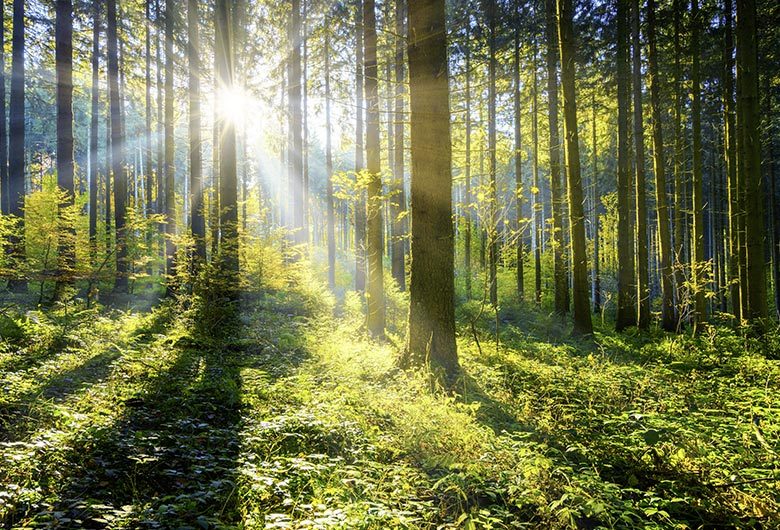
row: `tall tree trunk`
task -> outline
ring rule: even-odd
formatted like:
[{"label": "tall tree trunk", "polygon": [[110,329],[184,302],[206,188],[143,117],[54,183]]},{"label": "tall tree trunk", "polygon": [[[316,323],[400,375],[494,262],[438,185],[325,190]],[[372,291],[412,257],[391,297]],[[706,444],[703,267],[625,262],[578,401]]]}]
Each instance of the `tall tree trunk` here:
[{"label": "tall tree trunk", "polygon": [[636,236],[637,284],[637,324],[640,329],[647,329],[650,324],[650,305],[648,239],[646,192],[645,173],[645,161],[642,84],[642,70],[640,28],[640,21],[641,17],[639,0],[632,0],[632,14],[631,18],[633,54],[632,59],[633,81],[633,127],[635,151]]},{"label": "tall tree trunk", "polygon": [[304,199],[302,117],[301,52],[301,31],[300,0],[291,0],[291,13],[288,28],[288,38],[290,49],[288,68],[289,77],[288,82],[288,102],[290,146],[289,155],[290,159],[289,170],[290,197],[292,204],[291,214],[292,218],[291,228],[294,232],[294,242],[301,244],[307,242],[307,234],[305,224]]},{"label": "tall tree trunk", "polygon": [[666,172],[663,138],[663,125],[661,112],[660,91],[657,58],[655,0],[648,0],[647,11],[648,62],[651,98],[652,116],[653,164],[655,178],[657,219],[658,225],[658,251],[659,255],[662,297],[661,312],[661,326],[665,331],[675,331],[674,298],[674,277],[672,267],[671,232],[667,193]]},{"label": "tall tree trunk", "polygon": [[444,0],[413,0],[409,5],[410,42],[409,48],[411,125],[412,179],[411,197],[412,231],[409,328],[407,345],[402,365],[423,365],[429,361],[434,370],[443,370],[447,382],[452,382],[458,371],[457,347],[455,340],[454,299],[454,238],[451,217],[451,152],[447,51]]},{"label": "tall tree trunk", "polygon": [[745,214],[740,210],[738,199],[739,195],[737,167],[735,108],[734,95],[734,68],[733,7],[732,0],[724,0],[724,31],[722,96],[724,113],[724,149],[727,178],[728,202],[729,213],[728,218],[729,244],[729,295],[732,311],[737,322],[741,322],[741,292],[739,259],[741,246],[740,241],[740,225],[739,220]]},{"label": "tall tree trunk", "polygon": [[166,269],[169,279],[169,287],[175,273],[176,247],[174,240],[177,222],[175,192],[174,96],[173,88],[174,66],[173,40],[174,36],[174,0],[165,0],[165,71],[164,134],[165,168],[165,206],[164,213],[166,217]]},{"label": "tall tree trunk", "polygon": [[404,101],[405,63],[404,42],[406,9],[404,0],[396,0],[395,5],[395,57],[394,61],[395,87],[394,133],[393,169],[393,195],[391,200],[392,226],[392,242],[391,251],[392,275],[401,291],[405,290],[406,286],[405,263],[405,223],[406,201],[404,183]]},{"label": "tall tree trunk", "polygon": [[520,51],[521,47],[520,36],[520,2],[517,2],[517,18],[513,38],[514,42],[513,59],[514,117],[514,159],[515,185],[517,245],[516,254],[517,267],[516,272],[516,288],[518,299],[522,304],[524,297],[525,285],[524,278],[525,250],[524,240],[525,224],[523,216],[524,192],[522,178],[522,139],[521,128],[522,106],[520,79]]},{"label": "tall tree trunk", "polygon": [[537,63],[537,49],[536,36],[534,35],[532,63],[532,125],[531,129],[533,150],[532,160],[533,226],[534,250],[535,278],[535,303],[540,306],[542,299],[542,272],[541,261],[542,239],[542,220],[543,208],[539,177],[539,153],[538,130],[538,86]]},{"label": "tall tree trunk", "polygon": [[553,249],[554,283],[555,287],[554,300],[556,313],[562,315],[568,311],[568,281],[564,257],[563,224],[563,200],[561,187],[560,160],[561,149],[558,125],[558,76],[557,72],[558,58],[558,33],[556,25],[556,0],[546,0],[547,87],[548,95],[549,148],[550,166],[550,183],[553,220],[551,236],[551,242]]},{"label": "tall tree trunk", "polygon": [[[364,120],[363,111],[364,103],[363,99],[364,85],[364,38],[362,25],[363,9],[363,0],[356,0],[356,17],[355,21],[356,31],[355,37],[356,45],[356,91],[355,166],[356,178],[360,181],[360,176],[364,169]],[[365,192],[360,184],[358,184],[358,194],[355,204],[355,255],[356,259],[355,288],[358,292],[364,292],[366,287],[366,207]]]},{"label": "tall tree trunk", "polygon": [[[330,65],[330,34],[326,32],[324,37],[325,93],[326,142],[326,197],[327,221],[328,278],[329,286],[333,291],[336,285],[335,277],[336,259],[335,225],[334,212],[333,164],[332,143],[331,104]],[[328,16],[326,22],[330,20]]]},{"label": "tall tree trunk", "polygon": [[762,329],[766,324],[768,313],[764,251],[764,201],[761,177],[761,142],[759,134],[760,113],[758,91],[756,0],[737,0],[736,34],[737,38],[737,120],[738,172],[742,174],[738,179],[744,186],[744,201],[745,211],[751,213],[745,216],[745,246],[747,291],[746,302],[743,306],[742,316],[758,329]]},{"label": "tall tree trunk", "polygon": [[194,259],[196,266],[205,262],[206,257],[205,224],[205,219],[203,207],[203,190],[201,134],[200,74],[200,41],[198,0],[188,0],[188,28],[189,36],[188,49],[189,71],[189,139],[190,169],[190,221],[192,234],[194,241]]},{"label": "tall tree trunk", "polygon": [[[221,112],[218,116],[219,146],[219,173],[220,221],[221,235],[219,251],[220,257],[220,267],[226,283],[225,288],[228,296],[232,299],[237,298],[239,265],[238,244],[237,174],[236,153],[236,137],[235,124]],[[228,0],[217,0],[215,14],[217,81],[221,91],[228,92],[233,89],[235,72],[234,63],[230,4]]]},{"label": "tall tree trunk", "polygon": [[18,272],[9,282],[9,289],[15,292],[26,292],[27,284],[22,271],[26,268],[23,263],[26,258],[24,224],[25,180],[25,22],[25,11],[24,0],[13,0],[12,66],[9,110],[9,191],[8,195],[9,213],[17,219],[18,224],[14,233],[9,238],[11,256]]},{"label": "tall tree trunk", "polygon": [[8,167],[8,139],[6,119],[6,87],[5,64],[5,3],[0,3],[0,215],[8,215],[10,210],[10,203],[9,199],[10,195]]},{"label": "tall tree trunk", "polygon": [[488,254],[489,294],[491,303],[495,308],[498,304],[497,289],[498,232],[498,216],[496,152],[497,135],[496,130],[496,76],[497,60],[496,27],[497,23],[496,0],[487,0],[487,12],[489,27],[489,66],[488,95],[488,136],[489,206],[489,214],[487,230],[488,236]]},{"label": "tall tree trunk", "polygon": [[92,68],[90,136],[89,157],[90,162],[89,183],[89,230],[90,252],[90,262],[93,267],[97,264],[97,236],[98,194],[98,139],[100,86],[99,88],[100,20],[100,3],[93,2],[93,24],[91,64]]},{"label": "tall tree trunk", "polygon": [[471,198],[472,200],[471,147],[472,122],[471,115],[472,108],[471,101],[471,40],[470,25],[471,21],[469,16],[466,29],[465,62],[465,120],[465,199],[464,209],[465,213],[464,246],[465,276],[467,300],[471,298],[472,294],[472,210]]},{"label": "tall tree trunk", "polygon": [[127,178],[125,172],[125,149],[121,118],[121,102],[119,90],[119,70],[117,24],[117,9],[116,0],[108,0],[107,7],[108,68],[109,72],[109,92],[111,123],[111,143],[114,184],[114,220],[116,232],[116,275],[114,289],[118,292],[127,292],[128,285],[127,248],[125,226],[126,210]]},{"label": "tall tree trunk", "polygon": [[631,192],[630,163],[629,154],[630,148],[629,129],[628,125],[631,106],[630,99],[629,36],[629,25],[630,5],[629,0],[617,0],[617,62],[618,148],[618,181],[617,185],[618,203],[618,296],[616,322],[616,329],[620,331],[636,323],[636,314],[634,276],[634,243],[630,215]]},{"label": "tall tree trunk", "polygon": [[383,270],[382,215],[381,210],[382,196],[379,119],[379,111],[377,55],[376,18],[374,0],[363,0],[363,26],[365,50],[364,65],[364,78],[366,102],[366,158],[367,168],[366,248],[368,273],[367,284],[367,326],[370,334],[375,337],[384,336],[385,318],[385,310],[383,280]]},{"label": "tall tree trunk", "polygon": [[683,154],[682,105],[683,105],[681,55],[682,57],[681,38],[681,20],[684,0],[673,0],[673,37],[674,59],[673,74],[674,82],[674,114],[673,118],[674,134],[674,265],[677,313],[677,327],[679,332],[683,324],[686,310],[686,303],[685,272],[686,268],[685,243],[686,206],[685,202],[685,182],[683,164]]},{"label": "tall tree trunk", "polygon": [[597,122],[596,115],[596,101],[594,92],[591,103],[592,117],[592,148],[593,152],[592,189],[593,225],[593,241],[594,251],[592,273],[592,300],[594,312],[599,313],[602,307],[601,300],[600,269],[600,252],[599,211],[600,195],[598,191],[598,149],[596,127]]},{"label": "tall tree trunk", "polygon": [[701,325],[707,318],[704,275],[706,268],[706,262],[704,244],[704,218],[703,211],[704,205],[702,167],[701,97],[700,64],[700,50],[701,24],[699,11],[698,0],[692,0],[691,7],[691,45],[692,67],[691,73],[692,91],[693,192],[693,255],[691,265],[691,271],[694,294],[694,333],[700,330]]},{"label": "tall tree trunk", "polygon": [[590,335],[593,330],[588,298],[587,258],[585,232],[585,215],[583,209],[583,192],[580,166],[575,83],[576,76],[575,67],[575,50],[573,28],[573,10],[571,0],[557,0],[558,26],[561,64],[561,80],[564,110],[564,133],[566,144],[565,152],[568,190],[569,220],[571,239],[571,259],[573,274],[573,308],[574,332],[580,335]]},{"label": "tall tree trunk", "polygon": [[[156,191],[155,214],[164,214],[165,206],[165,177],[164,130],[164,83],[163,76],[164,64],[162,59],[163,37],[164,32],[161,8],[161,0],[155,0],[155,22],[157,27],[155,48],[157,101],[157,116],[156,139],[157,160],[156,169]],[[160,268],[163,275],[165,271],[165,223],[160,223],[158,228],[161,235],[159,249],[159,255],[162,261]]]},{"label": "tall tree trunk", "polygon": [[[144,155],[145,195],[145,210],[147,218],[154,213],[153,202],[154,178],[152,161],[153,157],[152,150],[152,89],[151,66],[151,0],[145,0],[145,114]],[[150,251],[153,247],[153,234],[150,228],[147,232],[147,244]],[[151,261],[148,266],[148,274],[153,273]]]},{"label": "tall tree trunk", "polygon": [[56,13],[55,32],[55,40],[57,127],[57,184],[62,197],[58,205],[60,226],[58,236],[58,265],[57,298],[62,295],[61,289],[66,285],[72,283],[75,264],[75,232],[73,207],[75,203],[73,147],[73,83],[72,79],[73,67],[73,44],[72,40],[73,30],[73,8],[71,0],[57,0],[55,6]]}]

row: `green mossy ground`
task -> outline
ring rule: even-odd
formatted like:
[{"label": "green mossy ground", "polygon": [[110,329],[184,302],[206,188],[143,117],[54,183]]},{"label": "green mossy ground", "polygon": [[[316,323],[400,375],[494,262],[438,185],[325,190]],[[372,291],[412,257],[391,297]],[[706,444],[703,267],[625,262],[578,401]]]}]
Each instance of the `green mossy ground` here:
[{"label": "green mossy ground", "polygon": [[304,277],[288,282],[296,288],[266,290],[244,298],[233,322],[204,327],[209,305],[164,303],[153,310],[125,311],[63,307],[29,311],[22,302],[4,305],[0,321],[0,522],[10,528],[780,528],[780,366],[776,334],[749,342],[723,326],[694,339],[663,334],[637,335],[598,331],[593,342],[570,342],[559,319],[507,302],[499,314],[499,346],[495,340],[495,315],[482,311],[478,301],[459,305],[459,347],[464,373],[455,394],[444,392],[423,375],[399,371],[394,364],[402,329],[385,344],[369,343],[361,329],[360,304],[353,294],[337,302]]}]

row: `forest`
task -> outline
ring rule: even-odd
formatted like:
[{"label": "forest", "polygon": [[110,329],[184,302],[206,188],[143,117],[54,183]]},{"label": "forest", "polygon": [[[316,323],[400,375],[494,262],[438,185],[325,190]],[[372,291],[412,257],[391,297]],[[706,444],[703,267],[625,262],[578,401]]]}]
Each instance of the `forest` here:
[{"label": "forest", "polygon": [[7,529],[780,529],[780,4],[771,0],[4,0],[0,36],[0,527]]}]

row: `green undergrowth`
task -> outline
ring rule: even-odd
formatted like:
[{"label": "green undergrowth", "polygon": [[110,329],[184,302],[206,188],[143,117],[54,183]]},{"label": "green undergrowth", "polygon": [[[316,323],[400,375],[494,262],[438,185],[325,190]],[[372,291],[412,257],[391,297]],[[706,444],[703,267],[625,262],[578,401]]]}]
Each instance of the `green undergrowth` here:
[{"label": "green undergrowth", "polygon": [[459,304],[459,349],[464,376],[447,392],[422,373],[400,371],[395,364],[404,329],[397,323],[384,344],[365,340],[360,298],[348,291],[339,302],[302,271],[286,285],[245,295],[225,322],[214,304],[193,298],[181,307],[167,303],[148,313],[93,310],[5,311],[0,320],[0,385],[0,519],[7,528],[769,528],[779,526],[780,366],[774,354],[775,333],[749,340],[722,326],[696,337],[597,331],[593,341],[572,341],[567,326],[557,317],[508,303],[495,315],[474,301]]}]

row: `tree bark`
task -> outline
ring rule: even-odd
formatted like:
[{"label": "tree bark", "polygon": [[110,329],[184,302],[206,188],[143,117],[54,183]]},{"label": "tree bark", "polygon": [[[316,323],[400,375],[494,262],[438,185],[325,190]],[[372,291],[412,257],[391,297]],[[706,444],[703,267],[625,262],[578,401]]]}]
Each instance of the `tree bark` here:
[{"label": "tree bark", "polygon": [[10,195],[8,165],[8,134],[6,120],[6,87],[5,64],[5,3],[0,3],[0,37],[0,214],[4,215],[8,215],[10,211]]},{"label": "tree bark", "polygon": [[583,209],[583,193],[579,153],[579,143],[576,104],[575,71],[575,46],[573,28],[573,10],[571,0],[558,0],[558,27],[561,63],[561,77],[564,111],[564,126],[566,166],[568,184],[569,222],[571,238],[571,258],[573,277],[573,310],[574,332],[579,335],[591,335],[593,330],[588,298],[587,258],[585,232],[585,215]]},{"label": "tree bark", "polygon": [[357,0],[356,5],[355,23],[356,29],[356,107],[355,148],[355,168],[357,184],[357,195],[354,214],[355,224],[355,256],[356,260],[355,287],[358,292],[364,292],[366,287],[366,210],[365,190],[360,182],[362,173],[364,169],[364,119],[363,112],[364,102],[363,98],[364,86],[364,38],[362,25],[363,9],[363,0]]},{"label": "tree bark", "polygon": [[700,62],[700,50],[701,24],[699,11],[698,0],[692,0],[691,7],[691,45],[692,67],[691,72],[692,94],[692,105],[693,193],[693,255],[691,265],[691,271],[694,295],[694,333],[701,331],[701,324],[706,321],[707,317],[704,274],[706,269],[706,262],[704,244],[704,220],[703,211],[704,205],[702,167],[701,97]]},{"label": "tree bark", "polygon": [[189,78],[189,144],[190,166],[190,221],[192,234],[194,241],[194,263],[196,267],[205,262],[206,256],[206,243],[205,238],[206,232],[203,205],[203,181],[202,168],[200,84],[201,73],[200,58],[200,41],[198,0],[188,0],[188,27],[189,37],[188,42]]},{"label": "tree bark", "polygon": [[496,22],[496,0],[487,0],[487,12],[489,28],[489,63],[488,96],[488,161],[489,183],[489,214],[487,230],[488,238],[488,272],[489,296],[491,304],[496,307],[498,303],[497,290],[498,231],[498,212],[496,154],[497,135],[496,130],[496,71],[497,65]]},{"label": "tree bark", "polygon": [[173,87],[174,79],[174,55],[173,50],[174,28],[174,0],[165,0],[165,59],[164,112],[164,146],[165,168],[164,212],[166,220],[165,230],[166,234],[166,271],[169,278],[169,287],[175,273],[176,257],[176,248],[174,240],[177,222],[175,194],[175,174],[174,99]]},{"label": "tree bark", "polygon": [[415,0],[409,3],[410,42],[409,47],[412,181],[411,196],[412,230],[409,327],[407,344],[402,361],[402,366],[430,364],[433,369],[443,371],[447,382],[453,382],[459,369],[455,336],[454,301],[454,238],[451,217],[451,148],[447,51],[444,0]]},{"label": "tree bark", "polygon": [[517,2],[517,20],[513,37],[514,43],[513,58],[514,118],[514,159],[516,214],[516,226],[517,240],[516,259],[517,263],[516,274],[516,288],[518,299],[522,304],[524,300],[525,283],[524,279],[525,247],[524,243],[525,223],[523,216],[524,192],[522,178],[522,138],[521,129],[522,107],[520,79],[520,51],[521,47],[520,36],[520,23],[519,2]]},{"label": "tree bark", "polygon": [[640,32],[640,21],[641,17],[639,0],[632,0],[632,38],[633,52],[632,61],[633,83],[633,126],[635,150],[636,245],[637,275],[637,326],[641,329],[649,329],[650,321],[649,259],[648,250],[647,204],[646,197],[644,133],[643,112],[641,45]]},{"label": "tree bark", "polygon": [[324,60],[325,70],[324,74],[325,92],[326,143],[326,192],[327,226],[328,272],[329,287],[334,291],[336,284],[335,278],[336,258],[335,225],[334,210],[333,166],[332,143],[331,105],[330,64],[330,34],[326,32],[324,38]]},{"label": "tree bark", "polygon": [[14,233],[9,238],[11,257],[17,272],[9,282],[9,289],[14,292],[27,292],[27,283],[23,273],[26,254],[24,239],[25,165],[25,13],[24,0],[13,0],[12,66],[9,109],[9,161],[8,192],[9,213],[17,219],[17,225]]},{"label": "tree bark", "polygon": [[364,66],[364,78],[366,102],[366,155],[367,185],[366,227],[367,281],[367,326],[370,334],[374,337],[379,338],[384,336],[385,318],[385,309],[383,284],[382,204],[382,194],[379,119],[376,20],[374,0],[363,0],[363,28],[365,49]]},{"label": "tree bark", "polygon": [[393,184],[392,209],[392,243],[391,247],[392,275],[401,291],[406,290],[406,276],[405,272],[406,202],[404,183],[404,108],[405,54],[404,50],[405,20],[406,15],[405,0],[395,0],[395,62],[394,66],[395,82],[394,136],[393,169],[394,180]]},{"label": "tree bark", "polygon": [[618,294],[616,322],[616,329],[620,331],[636,323],[635,287],[634,282],[635,275],[634,266],[634,242],[630,217],[631,187],[629,152],[630,148],[629,129],[628,125],[631,105],[630,100],[629,37],[629,21],[630,7],[629,0],[617,0],[617,80],[618,132],[618,180],[617,184],[618,204]]},{"label": "tree bark", "polygon": [[93,11],[92,55],[91,60],[92,71],[91,98],[90,138],[89,157],[90,162],[89,181],[89,230],[90,252],[90,262],[93,267],[97,264],[97,225],[98,203],[98,151],[99,103],[100,95],[99,78],[100,30],[100,6],[99,2],[93,2]]},{"label": "tree bark", "polygon": [[109,92],[111,123],[111,145],[114,182],[114,221],[116,233],[116,258],[116,274],[114,286],[115,291],[122,293],[127,292],[128,288],[127,246],[125,229],[126,209],[127,181],[125,170],[125,149],[121,118],[121,100],[119,90],[119,70],[117,24],[117,9],[116,0],[108,0],[107,7],[108,68],[109,74]]},{"label": "tree bark", "polygon": [[675,331],[674,298],[674,276],[672,268],[671,231],[667,193],[666,170],[663,139],[663,126],[661,112],[661,99],[657,59],[656,26],[656,15],[655,0],[648,0],[647,8],[648,58],[652,115],[653,165],[655,177],[656,199],[658,230],[658,247],[660,266],[660,275],[662,295],[661,312],[661,326],[665,331]]},{"label": "tree bark", "polygon": [[681,13],[684,8],[682,2],[688,0],[673,0],[673,37],[674,59],[673,74],[674,82],[674,115],[673,119],[674,133],[674,267],[676,294],[677,318],[677,331],[681,329],[685,315],[686,305],[685,271],[687,262],[685,254],[685,228],[686,220],[685,181],[683,171],[683,157],[682,102],[683,96],[682,92],[681,45]]}]

